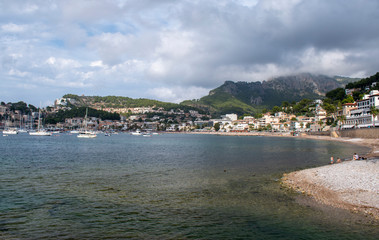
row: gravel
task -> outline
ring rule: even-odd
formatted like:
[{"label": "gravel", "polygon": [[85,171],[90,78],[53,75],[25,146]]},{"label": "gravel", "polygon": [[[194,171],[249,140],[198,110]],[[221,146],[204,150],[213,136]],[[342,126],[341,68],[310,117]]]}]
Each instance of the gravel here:
[{"label": "gravel", "polygon": [[283,180],[284,184],[304,194],[308,194],[312,196],[318,201],[328,205],[365,213],[379,219],[379,159],[369,159],[371,160],[349,161],[338,163],[321,167],[303,170],[284,175]]}]

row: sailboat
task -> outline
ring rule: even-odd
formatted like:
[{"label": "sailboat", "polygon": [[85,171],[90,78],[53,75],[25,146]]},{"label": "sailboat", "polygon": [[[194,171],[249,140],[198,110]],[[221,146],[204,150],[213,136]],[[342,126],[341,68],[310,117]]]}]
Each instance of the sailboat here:
[{"label": "sailboat", "polygon": [[88,107],[86,110],[86,114],[84,120],[85,130],[84,132],[80,132],[77,136],[79,138],[96,138],[97,136],[94,132],[88,131],[87,123],[88,123],[87,119],[88,111]]},{"label": "sailboat", "polygon": [[4,136],[9,135],[13,135],[18,134],[18,133],[17,129],[13,128],[9,128],[9,117],[8,120],[6,123],[6,129],[3,130],[3,134]]},{"label": "sailboat", "polygon": [[41,129],[41,120],[40,122],[41,116],[41,109],[39,109],[38,123],[38,127],[37,131],[33,131],[29,132],[29,135],[36,136],[51,136],[52,134],[43,129]]}]

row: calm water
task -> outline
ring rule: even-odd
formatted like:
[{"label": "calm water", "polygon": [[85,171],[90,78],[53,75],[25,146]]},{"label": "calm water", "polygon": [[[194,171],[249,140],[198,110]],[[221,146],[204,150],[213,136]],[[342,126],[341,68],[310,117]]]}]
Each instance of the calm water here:
[{"label": "calm water", "polygon": [[354,152],[365,153],[367,148],[338,143],[288,138],[248,137],[166,134],[149,138],[124,134],[114,135],[110,137],[100,136],[95,139],[79,139],[74,135],[64,135],[48,137],[38,137],[20,134],[16,136],[0,137],[0,239],[222,239],[375,239],[379,235],[378,224],[364,221],[359,217],[344,211],[316,208],[300,203],[304,198],[293,192],[281,188],[278,180],[284,172],[327,164],[331,155],[343,158],[350,157]]}]

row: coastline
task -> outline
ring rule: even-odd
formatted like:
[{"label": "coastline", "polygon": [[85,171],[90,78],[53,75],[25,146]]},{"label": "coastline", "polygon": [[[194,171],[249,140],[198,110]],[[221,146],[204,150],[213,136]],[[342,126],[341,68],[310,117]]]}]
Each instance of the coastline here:
[{"label": "coastline", "polygon": [[364,214],[366,216],[370,216],[379,221],[379,141],[375,139],[347,138],[337,138],[322,136],[301,136],[304,138],[343,142],[370,147],[371,151],[363,156],[367,159],[355,161],[351,160],[319,167],[292,172],[288,174],[284,174],[282,180],[283,185],[303,194],[309,195],[314,200],[319,203],[333,207],[347,210],[352,212]]},{"label": "coastline", "polygon": [[366,158],[379,158],[379,140],[377,139],[350,138],[340,137],[321,136],[301,134],[298,136],[293,136],[288,132],[284,133],[274,132],[276,133],[266,132],[187,132],[189,133],[183,132],[179,132],[186,134],[198,134],[226,136],[258,136],[277,137],[296,138],[305,139],[309,139],[327,141],[333,141],[359,145],[371,148],[371,150],[367,153],[363,155]]},{"label": "coastline", "polygon": [[331,207],[343,209],[373,217],[374,219],[379,220],[379,139],[347,138],[337,138],[326,136],[303,135],[295,136],[283,133],[265,133],[261,132],[247,133],[226,133],[206,132],[194,133],[197,134],[211,134],[229,136],[260,136],[279,137],[300,138],[327,141],[334,141],[360,145],[368,147],[371,149],[367,154],[363,155],[367,160],[352,161],[352,160],[309,169],[302,170],[284,174],[281,182],[284,186],[306,195],[317,202]]}]

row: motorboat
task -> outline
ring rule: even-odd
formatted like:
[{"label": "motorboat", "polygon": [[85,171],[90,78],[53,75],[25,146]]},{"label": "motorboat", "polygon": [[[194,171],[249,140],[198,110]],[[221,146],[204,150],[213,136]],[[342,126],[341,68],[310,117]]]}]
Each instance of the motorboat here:
[{"label": "motorboat", "polygon": [[136,131],[131,133],[133,135],[137,136],[142,135],[141,131],[138,129]]},{"label": "motorboat", "polygon": [[86,131],[85,132],[81,132],[76,136],[79,138],[96,138],[97,136],[94,132]]}]

